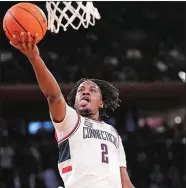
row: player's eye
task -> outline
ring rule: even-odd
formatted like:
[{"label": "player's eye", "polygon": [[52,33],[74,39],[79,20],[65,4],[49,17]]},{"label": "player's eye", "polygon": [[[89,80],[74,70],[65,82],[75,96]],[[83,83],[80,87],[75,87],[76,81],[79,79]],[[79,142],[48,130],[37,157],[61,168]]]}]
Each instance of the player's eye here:
[{"label": "player's eye", "polygon": [[91,92],[96,92],[96,90],[94,89],[90,89]]},{"label": "player's eye", "polygon": [[84,89],[79,89],[78,92],[82,92],[83,90]]}]

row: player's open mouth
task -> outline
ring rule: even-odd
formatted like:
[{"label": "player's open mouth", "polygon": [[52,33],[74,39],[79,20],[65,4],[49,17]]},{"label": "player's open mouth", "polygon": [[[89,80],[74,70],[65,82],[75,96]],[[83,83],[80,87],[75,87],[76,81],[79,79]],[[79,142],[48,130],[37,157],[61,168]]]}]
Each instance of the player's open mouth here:
[{"label": "player's open mouth", "polygon": [[83,99],[80,100],[80,105],[81,107],[85,107],[90,101],[90,98],[85,96],[81,98]]},{"label": "player's open mouth", "polygon": [[85,96],[86,97],[82,97],[81,101],[83,100],[89,102],[90,102],[90,98],[89,98]]}]

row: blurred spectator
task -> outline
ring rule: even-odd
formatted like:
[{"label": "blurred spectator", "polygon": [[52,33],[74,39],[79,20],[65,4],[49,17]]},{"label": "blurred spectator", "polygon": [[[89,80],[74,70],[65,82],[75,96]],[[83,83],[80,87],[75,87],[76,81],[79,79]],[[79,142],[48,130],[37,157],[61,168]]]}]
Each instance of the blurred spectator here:
[{"label": "blurred spectator", "polygon": [[7,137],[3,137],[1,146],[0,151],[0,159],[1,175],[2,176],[1,178],[3,181],[5,188],[12,188],[14,183],[14,150],[10,144],[10,143]]}]

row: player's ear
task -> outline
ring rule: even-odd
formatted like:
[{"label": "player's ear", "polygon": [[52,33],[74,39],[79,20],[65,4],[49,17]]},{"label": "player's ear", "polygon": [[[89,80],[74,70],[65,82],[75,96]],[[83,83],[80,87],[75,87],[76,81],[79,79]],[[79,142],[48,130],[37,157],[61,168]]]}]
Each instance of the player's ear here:
[{"label": "player's ear", "polygon": [[100,104],[99,107],[102,108],[103,108],[104,105],[102,100],[101,102],[100,100]]}]

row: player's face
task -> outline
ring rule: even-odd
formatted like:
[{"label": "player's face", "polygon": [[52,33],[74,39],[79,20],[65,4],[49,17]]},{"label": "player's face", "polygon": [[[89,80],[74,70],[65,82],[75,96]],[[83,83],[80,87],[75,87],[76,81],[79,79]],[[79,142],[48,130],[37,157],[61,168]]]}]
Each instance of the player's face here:
[{"label": "player's face", "polygon": [[78,87],[75,102],[75,106],[74,106],[77,112],[83,116],[90,117],[88,116],[95,115],[97,112],[98,114],[99,109],[103,107],[102,95],[99,87],[93,82],[89,80],[88,80],[84,82]]}]

